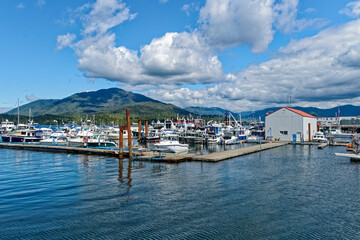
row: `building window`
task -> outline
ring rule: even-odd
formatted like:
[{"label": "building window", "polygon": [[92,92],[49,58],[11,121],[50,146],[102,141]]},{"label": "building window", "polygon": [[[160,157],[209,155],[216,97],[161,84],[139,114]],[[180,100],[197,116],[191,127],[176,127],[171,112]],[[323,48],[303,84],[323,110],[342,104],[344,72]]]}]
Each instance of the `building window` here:
[{"label": "building window", "polygon": [[288,131],[280,131],[280,133],[284,135],[288,135]]}]

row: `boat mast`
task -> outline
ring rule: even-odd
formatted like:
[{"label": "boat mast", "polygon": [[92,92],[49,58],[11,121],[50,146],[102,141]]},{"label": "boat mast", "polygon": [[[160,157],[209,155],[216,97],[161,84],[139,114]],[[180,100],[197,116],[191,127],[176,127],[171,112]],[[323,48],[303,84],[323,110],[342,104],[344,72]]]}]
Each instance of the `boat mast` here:
[{"label": "boat mast", "polygon": [[19,117],[20,119],[19,114],[19,97],[18,100],[18,125],[20,124]]}]

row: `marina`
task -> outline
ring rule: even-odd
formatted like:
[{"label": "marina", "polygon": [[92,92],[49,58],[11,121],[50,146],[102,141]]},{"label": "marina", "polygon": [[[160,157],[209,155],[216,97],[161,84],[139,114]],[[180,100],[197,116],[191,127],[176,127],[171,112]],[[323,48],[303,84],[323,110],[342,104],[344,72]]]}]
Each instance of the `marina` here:
[{"label": "marina", "polygon": [[[244,155],[266,150],[277,147],[283,146],[287,144],[287,142],[283,143],[270,143],[253,146],[218,152],[207,154],[172,154],[161,152],[153,152],[147,151],[143,152],[139,151],[134,151],[130,159],[139,160],[150,161],[175,162],[192,161],[215,162],[226,160],[232,158],[238,157]],[[88,148],[75,147],[51,145],[33,144],[25,143],[21,144],[9,143],[0,143],[0,148],[14,149],[19,150],[25,150],[49,152],[62,152],[74,154],[101,155],[105,156],[122,157],[129,157],[129,153],[128,149],[124,149],[122,154],[119,153],[119,149],[110,149]]]}]

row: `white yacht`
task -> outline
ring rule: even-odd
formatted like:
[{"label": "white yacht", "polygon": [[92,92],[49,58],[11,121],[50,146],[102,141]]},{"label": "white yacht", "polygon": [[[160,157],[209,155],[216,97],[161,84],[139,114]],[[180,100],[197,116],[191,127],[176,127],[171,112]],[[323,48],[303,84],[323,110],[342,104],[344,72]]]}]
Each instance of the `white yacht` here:
[{"label": "white yacht", "polygon": [[0,131],[1,135],[3,133],[7,133],[14,129],[15,129],[15,124],[12,122],[8,121],[8,119],[5,120],[7,121],[2,122],[0,127]]},{"label": "white yacht", "polygon": [[334,137],[337,138],[350,138],[348,139],[352,138],[352,134],[350,133],[344,133],[340,131],[342,130],[336,129],[330,129],[329,135]]},{"label": "white yacht", "polygon": [[170,134],[163,136],[159,143],[154,143],[155,149],[153,150],[157,151],[161,151],[175,153],[188,153],[189,149],[189,148],[188,144],[180,144],[179,141],[178,135],[174,134]]},{"label": "white yacht", "polygon": [[324,134],[325,133],[319,132],[317,132],[313,137],[313,141],[316,142],[326,142],[328,141]]}]

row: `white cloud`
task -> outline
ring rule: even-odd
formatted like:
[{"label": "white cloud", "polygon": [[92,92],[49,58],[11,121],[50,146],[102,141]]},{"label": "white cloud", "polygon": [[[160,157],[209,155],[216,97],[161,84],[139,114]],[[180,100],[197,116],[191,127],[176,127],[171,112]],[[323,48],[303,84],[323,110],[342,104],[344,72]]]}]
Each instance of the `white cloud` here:
[{"label": "white cloud", "polygon": [[168,2],[170,0],[159,0],[160,3],[164,4]]},{"label": "white cloud", "polygon": [[[148,94],[153,97],[158,96],[157,99],[167,101],[184,106],[196,105],[225,107],[234,111],[262,108],[285,104],[288,94],[292,96],[293,101],[297,104],[305,106],[329,107],[338,104],[359,103],[360,95],[360,43],[360,19],[345,24],[323,30],[315,36],[293,41],[286,46],[280,49],[278,58],[257,65],[253,65],[244,70],[235,74],[229,74],[224,82],[211,87],[195,90],[183,89],[166,92],[153,91]],[[191,102],[195,95],[200,93],[204,98]]]},{"label": "white cloud", "polygon": [[41,99],[37,97],[33,94],[29,94],[31,95],[26,95],[25,97],[27,101],[31,102],[34,101]]},{"label": "white cloud", "polygon": [[61,35],[57,36],[57,46],[56,48],[57,50],[61,50],[67,47],[71,46],[77,35],[68,33],[65,35]]},{"label": "white cloud", "polygon": [[222,49],[237,46],[244,44],[250,45],[253,52],[257,53],[265,51],[268,45],[273,39],[273,32],[272,28],[273,18],[273,10],[272,8],[273,0],[219,0],[208,0],[205,5],[200,11],[200,17],[199,21],[201,25],[200,28],[208,42],[212,45]]},{"label": "white cloud", "polygon": [[16,6],[16,8],[21,9],[25,8],[24,2],[23,4],[22,2],[20,3]]},{"label": "white cloud", "polygon": [[218,81],[222,76],[222,72],[221,63],[209,48],[198,39],[196,34],[182,33],[168,33],[160,39],[155,39],[149,44],[141,48],[141,54],[138,58],[138,52],[123,47],[115,47],[115,34],[103,35],[85,39],[78,42],[74,48],[79,57],[79,69],[83,71],[86,77],[93,78],[103,78],[131,85],[146,85],[154,87],[160,84],[176,85],[183,84],[209,83]]},{"label": "white cloud", "polygon": [[[300,31],[307,27],[315,25],[318,27],[324,26],[327,22],[326,20],[318,18],[314,19],[297,19],[297,16],[299,0],[284,0],[274,6],[276,19],[275,26],[280,30],[286,33],[289,33],[293,31]],[[310,12],[314,11],[314,9],[306,9],[306,12]]]},{"label": "white cloud", "polygon": [[122,23],[127,20],[131,20],[135,18],[136,14],[130,14],[130,10],[126,6],[126,4],[121,1],[115,0],[97,0],[93,5],[86,4],[81,7],[84,11],[90,7],[91,11],[83,17],[84,28],[83,32],[85,35],[92,34],[101,34],[105,33],[110,29]]},{"label": "white cloud", "polygon": [[184,33],[168,33],[161,38],[152,40],[151,44],[144,46],[141,50],[141,61],[143,68],[143,73],[150,76],[161,78],[169,83],[182,84],[210,83],[218,81],[222,76],[222,69],[221,64],[217,57],[209,46],[195,33]]},{"label": "white cloud", "polygon": [[[222,65],[217,56],[218,50],[241,45],[249,45],[254,53],[265,51],[272,40],[275,29],[280,29],[284,32],[298,31],[320,21],[314,20],[297,19],[298,0],[281,1],[274,5],[274,0],[207,0],[205,6],[200,10],[199,29],[189,32],[169,32],[141,47],[138,52],[116,44],[116,36],[112,29],[127,20],[131,20],[137,15],[131,13],[129,8],[120,0],[99,0],[92,4],[85,4],[76,11],[86,14],[81,17],[83,26],[82,39],[74,43],[75,35],[69,34],[58,37],[58,50],[70,45],[79,58],[78,67],[88,79],[104,78],[115,82],[129,90],[133,87],[137,90],[157,89],[147,93],[150,97],[184,106],[192,105],[225,107],[234,110],[245,110],[260,106],[265,107],[286,102],[287,96],[292,95],[294,100],[305,104],[311,99],[320,102],[327,98],[334,100],[357,97],[358,81],[354,81],[358,75],[357,63],[359,54],[358,41],[356,36],[360,35],[358,21],[325,30],[312,37],[294,41],[279,50],[278,57],[270,61],[250,66],[245,70],[235,74],[224,75]],[[193,90],[177,86],[216,83],[208,88]],[[352,88],[338,89],[342,84],[350,84]],[[192,7],[184,5],[183,10],[187,11]]]},{"label": "white cloud", "polygon": [[183,5],[182,9],[181,10],[185,12],[187,16],[190,16],[191,12],[198,11],[200,10],[198,9],[200,9],[198,4],[194,3],[189,3],[191,4],[187,4]]},{"label": "white cloud", "polygon": [[348,3],[345,8],[339,11],[339,13],[344,14],[350,17],[355,18],[356,18],[360,16],[360,1],[354,1],[349,3]]}]

